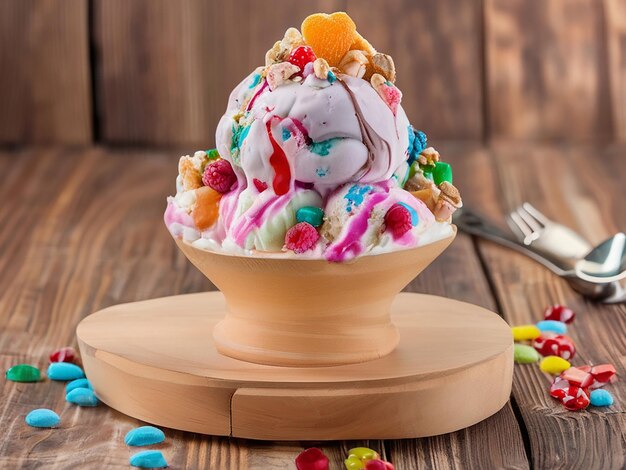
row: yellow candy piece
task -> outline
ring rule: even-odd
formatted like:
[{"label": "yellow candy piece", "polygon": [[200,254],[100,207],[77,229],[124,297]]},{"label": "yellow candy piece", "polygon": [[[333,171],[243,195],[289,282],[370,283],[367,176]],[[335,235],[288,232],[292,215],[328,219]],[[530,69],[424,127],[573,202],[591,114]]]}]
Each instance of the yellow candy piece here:
[{"label": "yellow candy piece", "polygon": [[308,16],[302,23],[301,30],[306,44],[310,46],[318,58],[324,58],[331,67],[336,67],[355,41],[356,37],[356,26],[352,19],[344,12],[336,12],[330,15],[319,13]]},{"label": "yellow candy piece", "polygon": [[540,363],[540,369],[543,371],[552,375],[558,375],[571,367],[571,364],[566,360],[558,356],[546,356]]},{"label": "yellow candy piece", "polygon": [[521,326],[511,327],[514,341],[524,341],[533,340],[537,338],[541,335],[541,332],[537,326],[533,325],[523,325]]},{"label": "yellow candy piece", "polygon": [[363,461],[371,460],[380,458],[380,455],[374,450],[369,448],[361,447],[356,447],[358,448],[353,448],[349,450],[349,457],[355,457]]},{"label": "yellow candy piece", "polygon": [[364,469],[365,465],[358,457],[354,456],[351,456],[344,460],[344,465],[347,470],[359,470]]}]

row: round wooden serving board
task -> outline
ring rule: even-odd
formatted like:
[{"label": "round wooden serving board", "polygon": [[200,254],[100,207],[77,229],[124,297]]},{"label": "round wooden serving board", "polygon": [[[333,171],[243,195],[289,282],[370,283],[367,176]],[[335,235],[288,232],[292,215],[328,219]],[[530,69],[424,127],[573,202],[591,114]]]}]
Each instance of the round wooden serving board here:
[{"label": "round wooden serving board", "polygon": [[262,365],[237,360],[217,353],[212,340],[212,328],[225,315],[226,307],[222,293],[210,292],[169,297],[114,306],[97,312],[83,320],[77,328],[77,335],[86,373],[102,401],[123,413],[153,424],[199,433],[269,440],[393,439],[436,435],[454,431],[474,424],[497,412],[508,400],[511,388],[513,365],[513,342],[509,326],[496,314],[477,306],[435,296],[403,293],[398,296],[392,307],[392,319],[400,331],[400,344],[391,354],[368,362],[330,367],[282,367]]}]

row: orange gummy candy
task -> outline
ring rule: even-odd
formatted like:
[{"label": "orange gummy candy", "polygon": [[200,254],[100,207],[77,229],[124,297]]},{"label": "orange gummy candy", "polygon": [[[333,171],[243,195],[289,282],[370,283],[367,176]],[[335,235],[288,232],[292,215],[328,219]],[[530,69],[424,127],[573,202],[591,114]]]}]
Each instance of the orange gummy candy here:
[{"label": "orange gummy candy", "polygon": [[331,67],[337,66],[343,57],[350,49],[356,38],[356,26],[352,19],[344,12],[336,12],[330,15],[319,13],[308,16],[302,23],[301,30],[306,43],[312,48],[318,58],[324,58]]},{"label": "orange gummy candy", "polygon": [[377,52],[372,45],[363,37],[356,31],[354,41],[351,46],[349,50],[359,50],[363,51],[368,55],[372,56]]},{"label": "orange gummy candy", "polygon": [[195,190],[196,198],[195,205],[191,215],[197,228],[202,231],[212,226],[216,221],[219,215],[219,204],[222,194],[207,186],[204,186]]}]

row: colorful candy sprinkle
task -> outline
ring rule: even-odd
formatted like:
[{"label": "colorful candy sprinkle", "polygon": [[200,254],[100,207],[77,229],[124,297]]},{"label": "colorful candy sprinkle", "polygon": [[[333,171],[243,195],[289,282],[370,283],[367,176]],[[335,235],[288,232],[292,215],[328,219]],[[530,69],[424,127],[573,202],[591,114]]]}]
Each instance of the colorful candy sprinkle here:
[{"label": "colorful candy sprinkle", "polygon": [[329,458],[318,448],[308,448],[302,452],[296,457],[295,462],[297,470],[329,470]]},{"label": "colorful candy sprinkle", "polygon": [[558,356],[548,356],[543,358],[540,364],[540,369],[545,372],[554,375],[560,374],[571,367],[571,364],[566,360]]},{"label": "colorful candy sprinkle", "polygon": [[390,231],[393,237],[397,238],[401,237],[413,227],[411,214],[405,206],[400,204],[394,204],[387,212],[384,218],[386,229]]},{"label": "colorful candy sprinkle", "polygon": [[87,388],[76,388],[68,392],[66,396],[66,401],[77,405],[83,407],[93,407],[99,405],[99,400],[91,389]]},{"label": "colorful candy sprinkle", "polygon": [[287,249],[299,254],[309,250],[315,246],[320,237],[320,235],[312,225],[306,222],[300,222],[289,229],[285,235],[285,246]]},{"label": "colorful candy sprinkle", "polygon": [[11,381],[18,382],[37,382],[41,380],[41,374],[38,368],[31,365],[25,364],[21,364],[13,366],[6,371],[6,378]]},{"label": "colorful candy sprinkle", "polygon": [[314,227],[318,227],[323,223],[324,212],[321,208],[312,206],[305,206],[297,209],[296,216],[297,222],[306,222]]},{"label": "colorful candy sprinkle", "polygon": [[514,341],[524,341],[533,340],[541,336],[541,331],[534,325],[524,325],[512,327],[512,332]]},{"label": "colorful candy sprinkle", "polygon": [[527,345],[519,344],[514,344],[514,358],[515,362],[522,364],[536,363],[540,358],[539,353],[532,347]]},{"label": "colorful candy sprinkle", "polygon": [[553,320],[545,320],[537,323],[536,325],[542,333],[549,332],[559,334],[563,334],[567,333],[567,326],[564,322]]},{"label": "colorful candy sprinkle", "polygon": [[597,407],[602,407],[609,406],[613,405],[614,401],[613,397],[610,392],[603,389],[597,389],[590,392],[590,405]]},{"label": "colorful candy sprinkle", "polygon": [[49,409],[45,409],[36,409],[28,413],[26,417],[25,416],[25,421],[29,426],[41,428],[51,428],[56,426],[60,423],[60,418],[57,413]]},{"label": "colorful candy sprinkle", "polygon": [[537,337],[534,342],[533,345],[542,356],[556,355],[568,360],[574,357],[576,350],[574,343],[568,336],[562,335],[550,336],[552,337],[541,336]]},{"label": "colorful candy sprinkle", "polygon": [[49,358],[50,362],[74,362],[77,357],[76,351],[71,347],[64,347],[57,350],[50,354]]},{"label": "colorful candy sprinkle", "polygon": [[153,450],[145,450],[137,453],[131,456],[129,462],[131,466],[142,468],[163,468],[167,467],[167,463],[161,451]]},{"label": "colorful candy sprinkle", "polygon": [[436,185],[438,185],[445,181],[452,184],[452,170],[451,165],[445,162],[438,161],[440,162],[436,162],[435,167],[432,172],[434,181]]},{"label": "colorful candy sprinkle", "polygon": [[47,375],[50,380],[68,381],[86,377],[83,371],[79,366],[74,364],[62,362],[56,362],[50,364],[47,370]]},{"label": "colorful candy sprinkle", "polygon": [[203,184],[210,187],[216,191],[223,194],[230,191],[231,187],[236,183],[237,179],[236,175],[231,165],[227,160],[220,159],[211,163],[206,166],[202,177]]},{"label": "colorful candy sprinkle", "polygon": [[94,389],[88,379],[84,378],[80,378],[72,381],[67,384],[65,390],[66,394],[67,394],[73,390],[79,388],[86,388],[92,390]]},{"label": "colorful candy sprinkle", "polygon": [[165,439],[165,435],[162,430],[152,426],[141,426],[128,432],[125,437],[125,443],[129,446],[145,446],[157,444],[163,442]]},{"label": "colorful candy sprinkle", "polygon": [[562,305],[557,304],[546,308],[544,312],[544,320],[553,320],[560,321],[566,323],[570,323],[574,320],[575,314],[572,310]]}]

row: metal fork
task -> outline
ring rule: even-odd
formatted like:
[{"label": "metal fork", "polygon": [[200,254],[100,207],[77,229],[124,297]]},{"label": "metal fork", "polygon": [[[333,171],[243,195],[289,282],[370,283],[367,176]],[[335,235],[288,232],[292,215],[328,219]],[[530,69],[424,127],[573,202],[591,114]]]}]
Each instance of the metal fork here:
[{"label": "metal fork", "polygon": [[570,228],[551,220],[534,207],[529,202],[525,202],[509,214],[507,222],[519,241],[535,250],[542,252],[558,259],[562,268],[573,269],[576,261],[582,258],[593,248],[591,244]]}]

